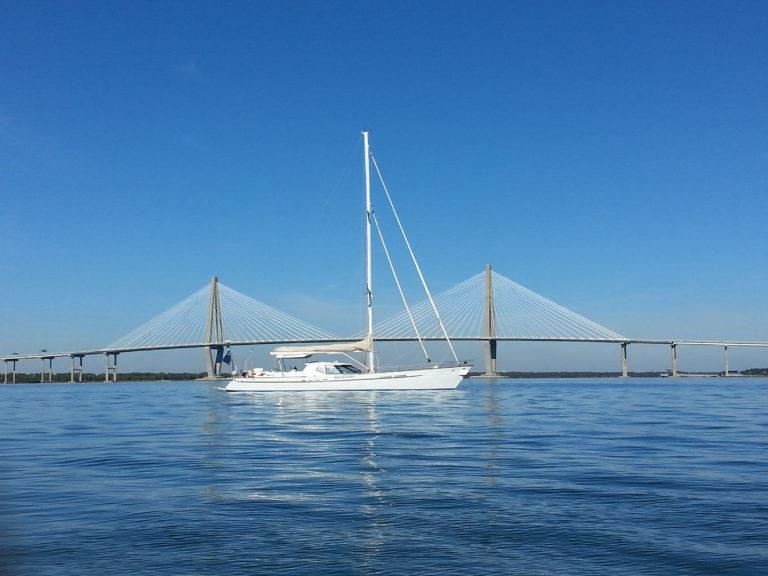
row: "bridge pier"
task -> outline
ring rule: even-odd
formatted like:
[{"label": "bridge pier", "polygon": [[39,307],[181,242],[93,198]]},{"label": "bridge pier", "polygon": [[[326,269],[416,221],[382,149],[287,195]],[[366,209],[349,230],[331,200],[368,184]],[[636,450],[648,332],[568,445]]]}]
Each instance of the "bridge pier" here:
[{"label": "bridge pier", "polygon": [[671,373],[672,377],[676,377],[679,375],[678,372],[677,349],[677,344],[672,343],[671,346],[671,365],[672,369]]},{"label": "bridge pier", "polygon": [[729,376],[729,372],[728,353],[728,346],[726,345],[723,347],[724,351],[724,376]]},{"label": "bridge pier", "polygon": [[497,348],[497,340],[493,339],[488,339],[484,344],[485,371],[484,376],[489,377],[497,377],[498,375],[496,370]]},{"label": "bridge pier", "polygon": [[[117,379],[117,362],[118,352],[112,353],[107,352],[105,355],[106,359],[105,378],[105,382],[110,382],[110,373],[112,376],[111,381],[116,383]],[[113,359],[113,363],[110,363],[110,357],[114,358]]]},{"label": "bridge pier", "polygon": [[4,383],[8,383],[8,363],[10,362],[12,366],[12,383],[16,384],[16,364],[17,360],[14,359],[10,360],[6,359],[4,363],[5,365],[5,374]]},{"label": "bridge pier", "polygon": [[207,355],[209,359],[208,373],[209,377],[213,378],[220,377],[223,362],[224,352],[224,345],[219,346],[210,346],[207,350]]},{"label": "bridge pier", "polygon": [[[73,383],[75,382],[75,375],[77,374],[79,382],[82,382],[83,374],[83,355],[71,355],[71,363],[70,382]],[[78,364],[76,367],[76,359],[78,359]]]},{"label": "bridge pier", "polygon": [[48,383],[52,383],[52,363],[53,357],[41,357],[41,383],[45,383],[45,372],[46,374],[45,365],[45,361],[48,360]]},{"label": "bridge pier", "polygon": [[621,342],[621,351],[622,373],[622,377],[626,379],[629,375],[628,360],[627,354],[627,350],[628,342]]},{"label": "bridge pier", "polygon": [[485,371],[484,376],[489,377],[498,377],[496,369],[497,348],[495,317],[493,298],[492,269],[489,263],[485,269],[484,315],[483,318],[483,325],[484,335],[487,339],[484,343],[484,349]]}]

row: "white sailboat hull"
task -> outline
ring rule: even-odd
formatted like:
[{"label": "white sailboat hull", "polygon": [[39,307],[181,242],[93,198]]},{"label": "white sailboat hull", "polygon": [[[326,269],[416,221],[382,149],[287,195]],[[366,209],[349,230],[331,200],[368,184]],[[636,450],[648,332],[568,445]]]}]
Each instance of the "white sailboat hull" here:
[{"label": "white sailboat hull", "polygon": [[288,372],[278,375],[235,378],[225,387],[226,391],[237,392],[334,391],[387,390],[432,390],[455,389],[470,370],[470,365],[454,367],[442,367],[375,373],[327,375],[320,377]]}]

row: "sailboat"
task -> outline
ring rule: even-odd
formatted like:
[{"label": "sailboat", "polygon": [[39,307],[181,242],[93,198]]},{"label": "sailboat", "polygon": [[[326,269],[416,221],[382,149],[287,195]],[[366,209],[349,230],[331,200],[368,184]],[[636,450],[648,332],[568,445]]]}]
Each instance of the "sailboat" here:
[{"label": "sailboat", "polygon": [[[370,165],[372,158],[380,179],[381,174],[370,151],[369,142],[369,131],[362,131],[365,164],[366,254],[366,282],[367,334],[362,340],[311,346],[281,346],[269,353],[279,362],[279,369],[271,370],[254,369],[247,372],[245,376],[235,378],[226,385],[225,390],[233,392],[395,390],[427,390],[456,389],[472,366],[459,361],[438,312],[385,185],[384,189],[432,307],[454,358],[454,362],[432,364],[419,368],[386,370],[377,366],[374,345],[371,225],[375,223],[401,296],[410,316],[407,303],[373,212],[371,201],[371,174]],[[353,361],[307,361],[302,370],[285,370],[284,359],[306,359],[318,354],[327,355],[331,354],[343,355]],[[367,353],[367,364],[355,362],[349,354],[355,352]],[[426,351],[415,322],[411,316],[414,330],[426,356]]]}]

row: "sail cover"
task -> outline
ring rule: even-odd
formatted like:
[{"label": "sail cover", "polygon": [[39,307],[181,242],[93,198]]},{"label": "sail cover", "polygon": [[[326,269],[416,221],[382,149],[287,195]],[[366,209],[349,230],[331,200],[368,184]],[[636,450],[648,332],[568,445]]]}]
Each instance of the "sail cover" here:
[{"label": "sail cover", "polygon": [[288,346],[275,348],[270,354],[278,358],[303,358],[315,354],[327,354],[357,352],[369,352],[372,348],[372,342],[370,337],[354,342],[308,346]]}]

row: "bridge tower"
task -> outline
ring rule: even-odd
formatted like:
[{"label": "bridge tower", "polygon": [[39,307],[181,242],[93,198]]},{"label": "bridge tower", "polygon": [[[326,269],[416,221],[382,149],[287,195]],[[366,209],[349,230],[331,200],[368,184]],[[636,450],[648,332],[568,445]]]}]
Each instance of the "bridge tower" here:
[{"label": "bridge tower", "polygon": [[220,296],[219,297],[218,277],[214,276],[211,281],[210,288],[208,315],[205,332],[205,342],[209,344],[204,350],[207,372],[209,378],[221,377],[221,370],[224,354],[224,343]]},{"label": "bridge tower", "polygon": [[485,270],[484,312],[483,319],[484,344],[485,370],[485,377],[494,377],[498,376],[496,369],[497,345],[495,316],[493,298],[492,269],[489,263]]}]

